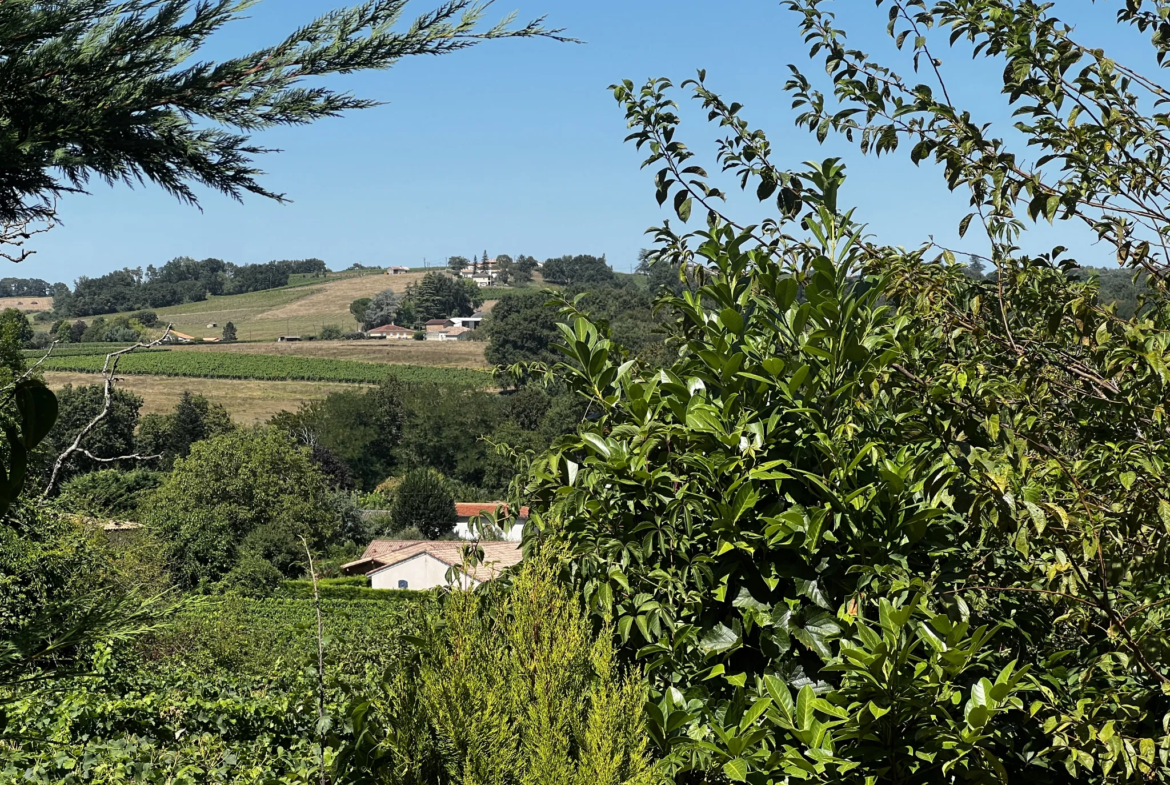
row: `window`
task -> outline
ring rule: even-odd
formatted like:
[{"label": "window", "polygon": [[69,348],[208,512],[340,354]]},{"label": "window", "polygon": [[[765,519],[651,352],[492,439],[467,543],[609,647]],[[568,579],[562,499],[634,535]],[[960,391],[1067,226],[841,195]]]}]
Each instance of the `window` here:
[{"label": "window", "polygon": [[408,581],[400,579],[397,583],[398,589],[408,589]]}]

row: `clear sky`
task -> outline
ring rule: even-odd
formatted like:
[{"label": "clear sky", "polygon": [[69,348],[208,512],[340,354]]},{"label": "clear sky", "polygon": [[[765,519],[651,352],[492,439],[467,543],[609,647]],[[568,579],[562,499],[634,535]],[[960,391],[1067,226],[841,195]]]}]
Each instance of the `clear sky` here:
[{"label": "clear sky", "polygon": [[[794,167],[804,160],[840,153],[848,161],[851,180],[845,195],[883,241],[913,246],[930,235],[951,243],[967,199],[947,192],[933,166],[911,167],[906,152],[869,160],[842,142],[821,146],[795,126],[784,85],[790,62],[819,74],[796,30],[796,17],[774,0],[498,0],[494,13],[517,9],[522,19],[547,13],[549,22],[588,43],[572,45],[540,40],[498,41],[442,58],[404,60],[391,70],[339,78],[331,83],[386,105],[306,127],[262,133],[259,142],[284,150],[262,158],[266,186],[295,200],[282,206],[254,196],[240,204],[211,192],[202,196],[202,211],[180,204],[150,185],[133,189],[94,184],[91,195],[67,196],[59,206],[63,224],[37,241],[38,255],[2,274],[68,281],[126,266],[157,265],[179,255],[249,263],[318,256],[336,270],[353,264],[439,264],[449,255],[524,253],[541,258],[570,253],[605,254],[616,270],[631,270],[646,228],[669,216],[655,204],[650,171],[639,171],[640,155],[626,143],[624,115],[606,87],[617,80],[668,76],[679,82],[706,67],[710,86],[746,106],[745,118],[768,131],[780,160]],[[251,18],[225,30],[202,55],[213,58],[255,49],[340,3],[336,0],[266,0],[251,11]],[[944,51],[953,96],[1007,128],[1008,113],[1000,96],[980,89],[998,69]],[[888,50],[883,12],[860,0],[835,3],[854,45],[874,53]],[[1115,50],[1139,41],[1107,24],[1117,4],[1105,2],[1084,13],[1084,36]],[[1035,243],[1069,245],[1089,264],[1110,262],[1081,230],[1067,226],[1039,232]],[[702,114],[688,108],[682,137],[702,154],[710,153],[716,129],[706,126]],[[415,0],[414,13],[432,8],[435,0]],[[1158,77],[1150,59],[1131,63]],[[732,199],[736,207],[752,212],[752,200]]]}]

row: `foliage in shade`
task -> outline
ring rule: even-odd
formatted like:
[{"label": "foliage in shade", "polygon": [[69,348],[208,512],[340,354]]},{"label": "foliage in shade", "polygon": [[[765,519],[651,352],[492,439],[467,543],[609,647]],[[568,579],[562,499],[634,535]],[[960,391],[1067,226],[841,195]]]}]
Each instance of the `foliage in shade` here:
[{"label": "foliage in shade", "polygon": [[[130,391],[113,389],[109,414],[85,436],[82,447],[97,458],[115,458],[135,453],[136,438],[135,433],[138,426],[143,399]],[[103,410],[105,403],[104,385],[98,384],[75,387],[68,384],[57,393],[59,415],[46,441],[47,453],[43,459],[49,463],[69,447],[78,434]],[[76,452],[62,468],[62,479],[100,468],[109,468],[109,464]]]}]

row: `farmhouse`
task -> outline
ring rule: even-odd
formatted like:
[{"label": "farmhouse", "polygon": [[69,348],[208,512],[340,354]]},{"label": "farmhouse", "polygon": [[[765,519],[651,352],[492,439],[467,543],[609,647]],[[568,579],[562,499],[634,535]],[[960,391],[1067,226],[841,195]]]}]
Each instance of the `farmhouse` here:
[{"label": "farmhouse", "polygon": [[[483,563],[464,569],[464,544],[457,541],[424,541],[374,540],[367,548],[361,559],[342,566],[342,571],[351,575],[366,574],[373,589],[405,589],[422,590],[454,585],[464,589],[473,588],[495,577],[509,567],[519,563],[522,558],[519,542],[484,542],[479,544],[484,553]],[[459,577],[454,581],[448,580],[448,573],[454,567]]]},{"label": "farmhouse", "polygon": [[425,336],[425,340],[432,341],[449,341],[458,340],[460,336],[470,331],[470,328],[453,326],[443,330],[428,331]]},{"label": "farmhouse", "polygon": [[408,340],[413,338],[414,331],[408,328],[403,327],[393,324],[383,326],[370,329],[366,331],[366,335],[372,338],[396,340]]},{"label": "farmhouse", "polygon": [[443,318],[436,318],[425,322],[424,326],[427,333],[444,331],[454,326],[454,322],[449,319]]},{"label": "farmhouse", "polygon": [[410,268],[401,266],[392,266],[386,269],[386,275],[396,275],[405,274],[410,272]]}]

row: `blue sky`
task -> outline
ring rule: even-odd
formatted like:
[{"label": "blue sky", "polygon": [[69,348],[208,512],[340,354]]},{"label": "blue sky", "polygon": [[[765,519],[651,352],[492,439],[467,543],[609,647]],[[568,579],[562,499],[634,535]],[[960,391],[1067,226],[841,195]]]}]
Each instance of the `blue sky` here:
[{"label": "blue sky", "polygon": [[[807,159],[843,155],[852,177],[844,197],[860,206],[858,214],[883,241],[913,246],[929,235],[953,244],[966,198],[948,193],[934,167],[912,168],[904,151],[883,159],[865,158],[844,143],[821,145],[795,126],[784,86],[790,61],[818,74],[795,28],[796,17],[773,0],[592,0],[498,0],[494,14],[516,9],[522,19],[542,14],[587,44],[571,45],[539,40],[493,42],[451,56],[403,61],[392,69],[340,78],[330,83],[387,104],[310,126],[263,133],[258,141],[284,151],[262,158],[268,188],[289,194],[291,205],[248,197],[242,205],[212,193],[202,195],[202,212],[174,201],[154,187],[93,186],[92,195],[69,196],[59,205],[63,224],[36,242],[37,256],[3,274],[71,282],[79,275],[98,275],[113,269],[163,263],[176,256],[217,257],[238,263],[318,256],[336,270],[353,264],[438,264],[449,255],[527,253],[541,259],[567,253],[605,254],[615,269],[629,270],[646,241],[643,230],[669,216],[655,204],[650,171],[639,171],[640,154],[624,142],[624,115],[606,87],[617,80],[669,76],[679,82],[705,67],[711,87],[746,106],[745,117],[769,132],[779,160],[794,166]],[[266,0],[253,9],[249,19],[225,30],[202,55],[213,59],[257,48],[339,3],[334,0]],[[997,76],[997,67],[942,53],[955,100],[1004,125],[1010,117],[1000,97],[979,89]],[[887,51],[884,17],[870,2],[842,0],[835,4],[854,45],[876,54]],[[1036,248],[1067,244],[1087,263],[1108,264],[1108,256],[1079,229],[1066,226],[1036,232]],[[1116,49],[1139,40],[1107,24],[1116,3],[1092,6],[1081,37]],[[709,163],[715,131],[689,106],[682,136]],[[733,208],[755,213],[754,200],[733,198]],[[414,13],[432,7],[432,0],[415,0]],[[1157,76],[1148,61],[1132,63]]]}]

